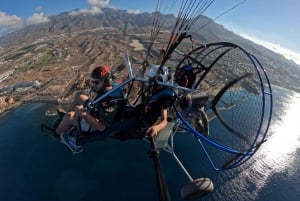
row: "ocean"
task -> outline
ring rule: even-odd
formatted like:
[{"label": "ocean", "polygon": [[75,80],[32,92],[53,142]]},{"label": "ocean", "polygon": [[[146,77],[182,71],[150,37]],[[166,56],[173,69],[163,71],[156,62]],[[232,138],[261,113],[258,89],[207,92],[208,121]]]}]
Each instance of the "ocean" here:
[{"label": "ocean", "polygon": [[[82,154],[74,155],[63,145],[52,140],[40,131],[40,123],[45,122],[51,122],[56,117],[43,115],[51,106],[43,104],[25,104],[0,118],[0,201],[7,201],[99,201],[158,201],[154,164],[149,155],[150,144],[140,140],[131,140],[123,142],[111,139],[85,145]],[[299,201],[300,193],[300,94],[276,87],[273,87],[274,109],[272,121],[267,140],[253,158],[239,168],[221,172],[213,170],[192,137],[188,138],[181,134],[175,138],[176,150],[178,150],[193,178],[208,177],[214,182],[215,190],[208,195],[198,200],[213,201]],[[169,154],[161,151],[160,158],[162,167],[170,195],[171,201],[181,201],[180,188],[189,181]]]}]

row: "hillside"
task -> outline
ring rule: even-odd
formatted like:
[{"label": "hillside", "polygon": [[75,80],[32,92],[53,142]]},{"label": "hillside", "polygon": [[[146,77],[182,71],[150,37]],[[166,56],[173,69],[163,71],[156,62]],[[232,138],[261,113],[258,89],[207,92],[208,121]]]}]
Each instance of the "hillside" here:
[{"label": "hillside", "polygon": [[[138,40],[145,49],[149,39],[149,35],[152,25],[152,16],[149,12],[135,15],[126,13],[124,10],[117,10],[106,8],[103,14],[93,15],[84,14],[78,15],[71,15],[66,12],[51,17],[51,21],[47,23],[28,26],[24,28],[4,36],[0,38],[0,73],[7,71],[12,67],[20,66],[32,59],[32,57],[24,56],[19,50],[33,45],[37,48],[44,47],[44,54],[51,54],[51,62],[47,62],[47,65],[36,71],[35,67],[24,68],[23,80],[27,80],[26,74],[38,76],[37,79],[41,80],[45,77],[52,77],[48,73],[52,65],[59,69],[61,64],[65,66],[64,71],[69,67],[76,66],[82,71],[88,71],[90,66],[108,62],[111,65],[116,66],[123,62],[124,51],[133,40]],[[269,74],[272,83],[290,89],[300,91],[300,84],[298,78],[300,74],[300,67],[293,62],[285,59],[282,55],[277,54],[267,49],[241,37],[226,29],[222,26],[213,22],[208,18],[204,16],[192,28],[193,38],[202,43],[207,43],[223,41],[232,42],[237,44],[257,56],[264,66]],[[175,21],[175,17],[171,15],[164,15],[165,26],[163,30],[171,30]],[[142,60],[142,51],[137,51],[132,54],[138,60]],[[58,62],[53,59],[57,57],[57,52],[61,52],[61,58]],[[7,58],[14,58],[14,59],[7,62]],[[208,23],[209,25],[202,27]],[[162,34],[161,38],[165,37]],[[159,49],[162,45],[157,47]],[[167,39],[168,35],[164,38]]]}]

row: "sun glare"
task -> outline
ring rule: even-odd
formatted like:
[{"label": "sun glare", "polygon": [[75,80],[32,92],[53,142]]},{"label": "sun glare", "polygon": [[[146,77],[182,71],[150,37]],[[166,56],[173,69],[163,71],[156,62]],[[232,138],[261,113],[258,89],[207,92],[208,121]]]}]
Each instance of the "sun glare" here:
[{"label": "sun glare", "polygon": [[264,148],[267,152],[266,157],[270,160],[274,160],[278,162],[282,162],[287,165],[294,160],[294,153],[296,149],[300,147],[300,125],[299,121],[300,117],[300,97],[294,97],[286,109],[284,115],[280,118],[275,120],[273,124],[272,133],[273,133],[269,140],[266,144]]},{"label": "sun glare", "polygon": [[255,198],[261,190],[268,182],[269,177],[276,173],[283,172],[295,164],[295,160],[297,156],[295,156],[296,151],[300,146],[300,125],[299,121],[300,101],[300,97],[295,97],[290,99],[285,108],[283,112],[281,111],[283,115],[279,117],[273,117],[273,120],[270,131],[270,136],[265,144],[263,144],[261,149],[262,151],[261,160],[256,160],[254,167],[253,165],[254,170],[260,176],[256,179],[255,184],[257,188],[256,195],[253,195]]}]

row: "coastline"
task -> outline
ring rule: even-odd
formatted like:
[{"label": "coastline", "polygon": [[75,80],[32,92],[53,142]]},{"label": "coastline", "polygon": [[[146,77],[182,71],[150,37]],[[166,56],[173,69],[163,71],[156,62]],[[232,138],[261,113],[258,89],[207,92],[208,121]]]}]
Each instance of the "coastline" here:
[{"label": "coastline", "polygon": [[[0,111],[0,119],[8,113],[16,109],[22,105],[24,104],[33,103],[46,103],[59,107],[62,105],[71,103],[69,101],[61,102],[52,98],[52,99],[41,98],[38,96],[34,97],[30,98],[32,99],[26,99],[17,101],[14,103],[1,110]],[[272,84],[274,85],[271,86],[273,91],[274,88],[277,88],[291,92],[299,93],[300,95],[300,92],[296,91],[295,90],[286,88],[282,86]]]},{"label": "coastline", "polygon": [[[59,107],[59,106],[63,104],[60,103],[56,100],[51,100],[39,99],[35,99],[38,97],[34,97],[36,98],[28,100],[23,100],[17,101],[14,103],[1,110],[0,111],[0,118],[1,118],[7,114],[8,113],[16,109],[22,105],[24,104],[35,103],[42,103],[51,104],[51,105]],[[67,102],[66,103],[67,105]]]},{"label": "coastline", "polygon": [[272,84],[271,86],[273,91],[273,88],[277,88],[291,92],[292,92],[300,94],[300,91],[298,91],[284,87],[285,86],[276,85]]},{"label": "coastline", "polygon": [[15,103],[8,106],[4,109],[0,110],[0,118],[1,118],[7,114],[8,113],[16,109],[21,105],[22,105],[22,102],[18,103],[20,102],[16,103]]}]

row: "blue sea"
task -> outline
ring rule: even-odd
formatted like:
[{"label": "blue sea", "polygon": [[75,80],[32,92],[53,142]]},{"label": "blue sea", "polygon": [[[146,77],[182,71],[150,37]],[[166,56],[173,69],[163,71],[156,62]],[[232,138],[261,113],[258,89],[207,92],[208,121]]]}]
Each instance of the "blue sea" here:
[{"label": "blue sea", "polygon": [[[67,148],[45,136],[40,130],[40,123],[45,122],[50,122],[55,118],[43,115],[51,106],[43,104],[27,104],[20,107],[0,118],[0,201],[126,201],[153,201],[158,200],[154,164],[149,155],[150,145],[146,142],[139,140],[133,140],[122,142],[111,139],[86,145],[83,152],[74,156]],[[215,201],[298,201],[300,196],[300,94],[276,87],[273,91],[274,97],[274,113],[268,139],[254,157],[241,167],[233,170],[218,172],[212,168],[198,146],[194,146],[194,139],[181,135],[175,138],[176,150],[180,151],[180,156],[184,161],[193,178],[208,177],[214,182],[215,190],[210,194],[198,200]],[[170,155],[165,152],[161,152],[160,157],[162,167],[172,201],[181,201],[180,188],[189,181]]]}]

